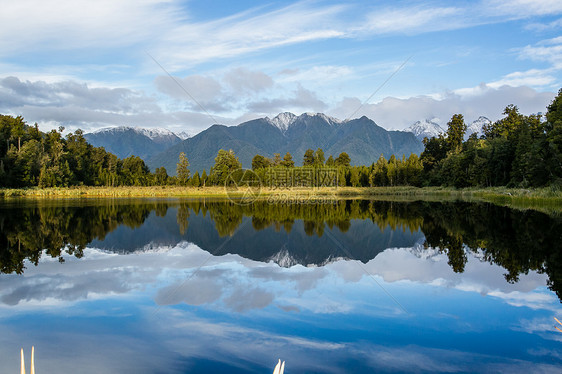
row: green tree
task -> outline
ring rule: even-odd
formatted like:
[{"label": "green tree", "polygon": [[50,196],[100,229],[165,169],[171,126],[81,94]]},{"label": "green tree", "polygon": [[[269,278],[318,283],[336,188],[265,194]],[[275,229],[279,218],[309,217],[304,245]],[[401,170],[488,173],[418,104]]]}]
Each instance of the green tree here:
[{"label": "green tree", "polygon": [[335,166],[335,162],[333,157],[331,154],[326,161],[326,166],[329,167],[333,167]]},{"label": "green tree", "polygon": [[200,185],[204,187],[204,185],[205,187],[208,179],[208,176],[205,169],[204,169],[201,175],[200,181]]},{"label": "green tree", "polygon": [[24,144],[18,153],[15,162],[15,171],[19,182],[18,184],[22,186],[34,186],[38,185],[41,168],[41,160],[43,156],[41,144],[37,140],[33,139]]},{"label": "green tree", "polygon": [[168,181],[169,175],[168,177],[167,171],[164,167],[160,167],[155,169],[155,181],[156,185],[161,185],[159,186],[165,185]]},{"label": "green tree", "polygon": [[388,164],[382,153],[379,158],[375,164],[370,176],[370,184],[374,186],[385,186],[389,185],[388,176]]},{"label": "green tree", "polygon": [[454,114],[449,122],[448,122],[447,136],[446,140],[448,144],[450,150],[454,151],[458,151],[462,144],[464,136],[466,132],[467,126],[464,121],[463,115],[459,114]]},{"label": "green tree", "polygon": [[269,159],[261,155],[258,154],[253,157],[252,162],[252,170],[264,169],[270,166],[270,162]]},{"label": "green tree", "polygon": [[288,151],[284,157],[283,156],[283,161],[281,161],[281,165],[285,167],[290,167],[288,168],[294,167],[294,162],[292,156]]},{"label": "green tree", "polygon": [[191,183],[193,187],[199,187],[201,185],[200,176],[198,171],[197,170],[191,179]]},{"label": "green tree", "polygon": [[215,159],[215,163],[211,170],[210,175],[213,179],[213,183],[218,184],[224,184],[228,175],[236,171],[241,169],[241,164],[240,162],[232,150],[227,151],[220,149]]},{"label": "green tree", "polygon": [[314,164],[315,159],[314,152],[312,149],[307,149],[305,152],[303,159],[303,166],[313,166]]},{"label": "green tree", "polygon": [[189,180],[190,174],[189,165],[190,165],[187,157],[183,151],[179,155],[179,160],[176,167],[176,174],[180,185],[186,185],[188,180]]},{"label": "green tree", "polygon": [[484,135],[486,139],[500,138],[506,138],[512,140],[516,135],[524,119],[522,115],[518,112],[518,107],[514,105],[509,105],[504,109],[503,113],[505,117],[491,124],[484,127]]},{"label": "green tree", "polygon": [[546,134],[550,156],[548,169],[554,178],[562,178],[562,87],[558,93],[558,94],[547,108],[547,112],[546,117],[547,121],[546,130]]},{"label": "green tree", "polygon": [[318,148],[315,153],[314,156],[314,160],[313,162],[314,166],[319,167],[320,167],[324,166],[325,158],[323,150],[320,148]]},{"label": "green tree", "polygon": [[123,179],[125,185],[146,186],[150,184],[151,176],[149,168],[141,158],[137,156],[131,155],[123,160],[121,171]]},{"label": "green tree", "polygon": [[338,166],[346,167],[350,167],[350,160],[351,162],[350,156],[345,152],[343,152],[339,154],[339,155],[335,160],[335,165]]},{"label": "green tree", "polygon": [[272,166],[277,167],[275,166],[280,166],[282,162],[282,159],[280,153],[274,153],[274,156],[271,162]]},{"label": "green tree", "polygon": [[17,139],[18,145],[18,153],[21,149],[21,139],[25,134],[25,129],[26,125],[24,120],[22,116],[19,116],[12,119],[12,127],[11,131],[12,135],[13,138]]}]

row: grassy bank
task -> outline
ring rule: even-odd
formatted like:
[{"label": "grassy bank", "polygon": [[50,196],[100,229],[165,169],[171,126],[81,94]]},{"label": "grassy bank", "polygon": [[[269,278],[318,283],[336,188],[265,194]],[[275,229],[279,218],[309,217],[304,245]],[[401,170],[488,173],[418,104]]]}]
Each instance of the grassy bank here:
[{"label": "grassy bank", "polygon": [[500,187],[478,189],[474,188],[460,189],[437,187],[418,188],[414,187],[378,187],[368,188],[356,187],[276,189],[264,188],[260,190],[227,189],[217,186],[201,188],[169,186],[136,187],[122,186],[120,187],[81,187],[59,188],[0,189],[0,198],[69,198],[132,197],[214,197],[219,198],[248,196],[248,192],[252,193],[251,197],[268,198],[289,199],[319,197],[354,198],[369,198],[401,200],[447,200],[484,201],[520,209],[536,209],[549,212],[562,212],[562,190],[553,188],[529,189],[511,189]]}]

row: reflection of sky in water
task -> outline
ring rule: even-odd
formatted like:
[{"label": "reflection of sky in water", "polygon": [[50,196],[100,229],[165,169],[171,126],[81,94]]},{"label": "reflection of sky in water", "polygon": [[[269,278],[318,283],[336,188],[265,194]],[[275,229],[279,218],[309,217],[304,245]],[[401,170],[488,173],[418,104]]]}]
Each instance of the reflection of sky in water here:
[{"label": "reflection of sky in water", "polygon": [[[560,372],[562,334],[554,329],[553,316],[562,315],[557,297],[545,287],[547,276],[533,272],[522,276],[517,284],[508,284],[503,277],[504,269],[470,255],[464,274],[453,273],[445,255],[431,252],[422,259],[414,249],[388,249],[366,264],[353,261],[337,261],[322,267],[295,266],[283,269],[274,263],[261,263],[233,255],[215,257],[193,245],[183,242],[170,250],[120,255],[87,248],[84,259],[69,257],[65,264],[43,257],[39,267],[29,266],[24,275],[1,275],[0,280],[0,360],[4,372],[18,372],[19,348],[35,346],[38,372],[89,373],[225,372],[271,372],[278,358],[288,361],[286,372],[461,372],[465,371],[518,372]],[[377,284],[382,285],[405,309],[405,313]]]}]

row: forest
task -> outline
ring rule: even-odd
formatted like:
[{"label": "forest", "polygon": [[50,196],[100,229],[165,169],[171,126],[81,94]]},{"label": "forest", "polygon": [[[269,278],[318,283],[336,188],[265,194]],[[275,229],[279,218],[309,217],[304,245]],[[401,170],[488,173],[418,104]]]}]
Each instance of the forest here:
[{"label": "forest", "polygon": [[[190,173],[188,160],[184,153],[179,154],[175,175],[170,175],[164,167],[156,168],[152,173],[141,158],[133,155],[121,160],[101,147],[94,147],[86,141],[80,129],[63,137],[64,127],[46,133],[39,131],[37,124],[30,127],[21,116],[0,115],[0,187],[14,188],[39,187],[100,186],[129,186],[174,185],[198,187],[229,184],[234,172],[235,180],[250,184],[258,182],[267,186],[280,187],[309,186],[309,185],[366,187],[389,186],[447,186],[456,188],[501,186],[525,188],[551,186],[556,189],[562,187],[562,88],[547,109],[546,115],[522,115],[514,104],[505,108],[503,118],[485,127],[480,137],[474,134],[464,141],[467,126],[462,114],[455,114],[448,123],[446,133],[423,141],[424,150],[419,157],[415,154],[385,159],[382,155],[370,165],[352,166],[352,161],[346,153],[326,156],[321,148],[306,150],[301,166],[296,166],[291,154],[276,154],[271,158],[256,154],[252,161],[252,177],[244,179],[240,172],[242,166],[233,151],[219,150],[214,165],[209,171]],[[294,178],[308,175],[307,184]]]}]

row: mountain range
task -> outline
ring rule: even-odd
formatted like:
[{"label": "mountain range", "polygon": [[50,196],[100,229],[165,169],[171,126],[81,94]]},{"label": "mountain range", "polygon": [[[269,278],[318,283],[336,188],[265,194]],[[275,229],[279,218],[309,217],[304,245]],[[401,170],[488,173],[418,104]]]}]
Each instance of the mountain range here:
[{"label": "mountain range", "polygon": [[134,155],[146,160],[189,137],[185,132],[177,134],[165,129],[150,129],[120,126],[120,127],[103,128],[91,133],[84,134],[85,139],[94,146],[99,147],[103,147],[120,158],[125,158]]},{"label": "mountain range", "polygon": [[[309,148],[313,149],[322,148],[327,159],[331,153],[335,158],[342,152],[347,152],[350,156],[352,165],[368,165],[376,161],[382,153],[387,159],[392,153],[399,157],[413,153],[420,154],[423,150],[423,137],[433,137],[446,132],[437,118],[428,119],[417,121],[404,131],[387,131],[366,117],[343,121],[320,113],[305,113],[299,116],[286,112],[272,118],[266,117],[245,122],[235,126],[214,125],[192,137],[183,132],[177,134],[165,129],[147,129],[122,126],[102,129],[84,135],[88,142],[95,146],[102,146],[108,151],[115,154],[120,158],[136,155],[144,159],[153,172],[157,167],[164,166],[169,174],[175,174],[176,165],[180,152],[185,152],[189,160],[192,173],[205,169],[209,172],[219,149],[232,149],[246,168],[251,168],[251,159],[257,154],[272,158],[275,152],[284,156],[287,151],[292,155],[296,165],[300,165],[305,151]],[[465,140],[473,133],[482,134],[482,127],[491,122],[488,118],[481,116],[467,126]]]},{"label": "mountain range", "polygon": [[349,153],[352,165],[370,165],[382,154],[387,158],[394,154],[399,157],[413,153],[419,154],[423,149],[423,144],[411,133],[400,131],[387,131],[365,116],[355,119],[343,121],[318,113],[314,114],[308,113],[297,116],[291,113],[282,113],[271,119],[267,117],[245,122],[235,126],[214,125],[194,136],[176,144],[148,160],[149,167],[153,170],[164,165],[169,174],[174,174],[180,152],[185,152],[189,160],[192,173],[205,169],[209,172],[219,149],[233,150],[245,168],[250,168],[252,158],[257,154],[272,158],[275,152],[284,155],[288,152],[292,155],[296,165],[301,165],[305,150],[322,148],[327,159],[332,154],[335,158],[342,152]]}]

